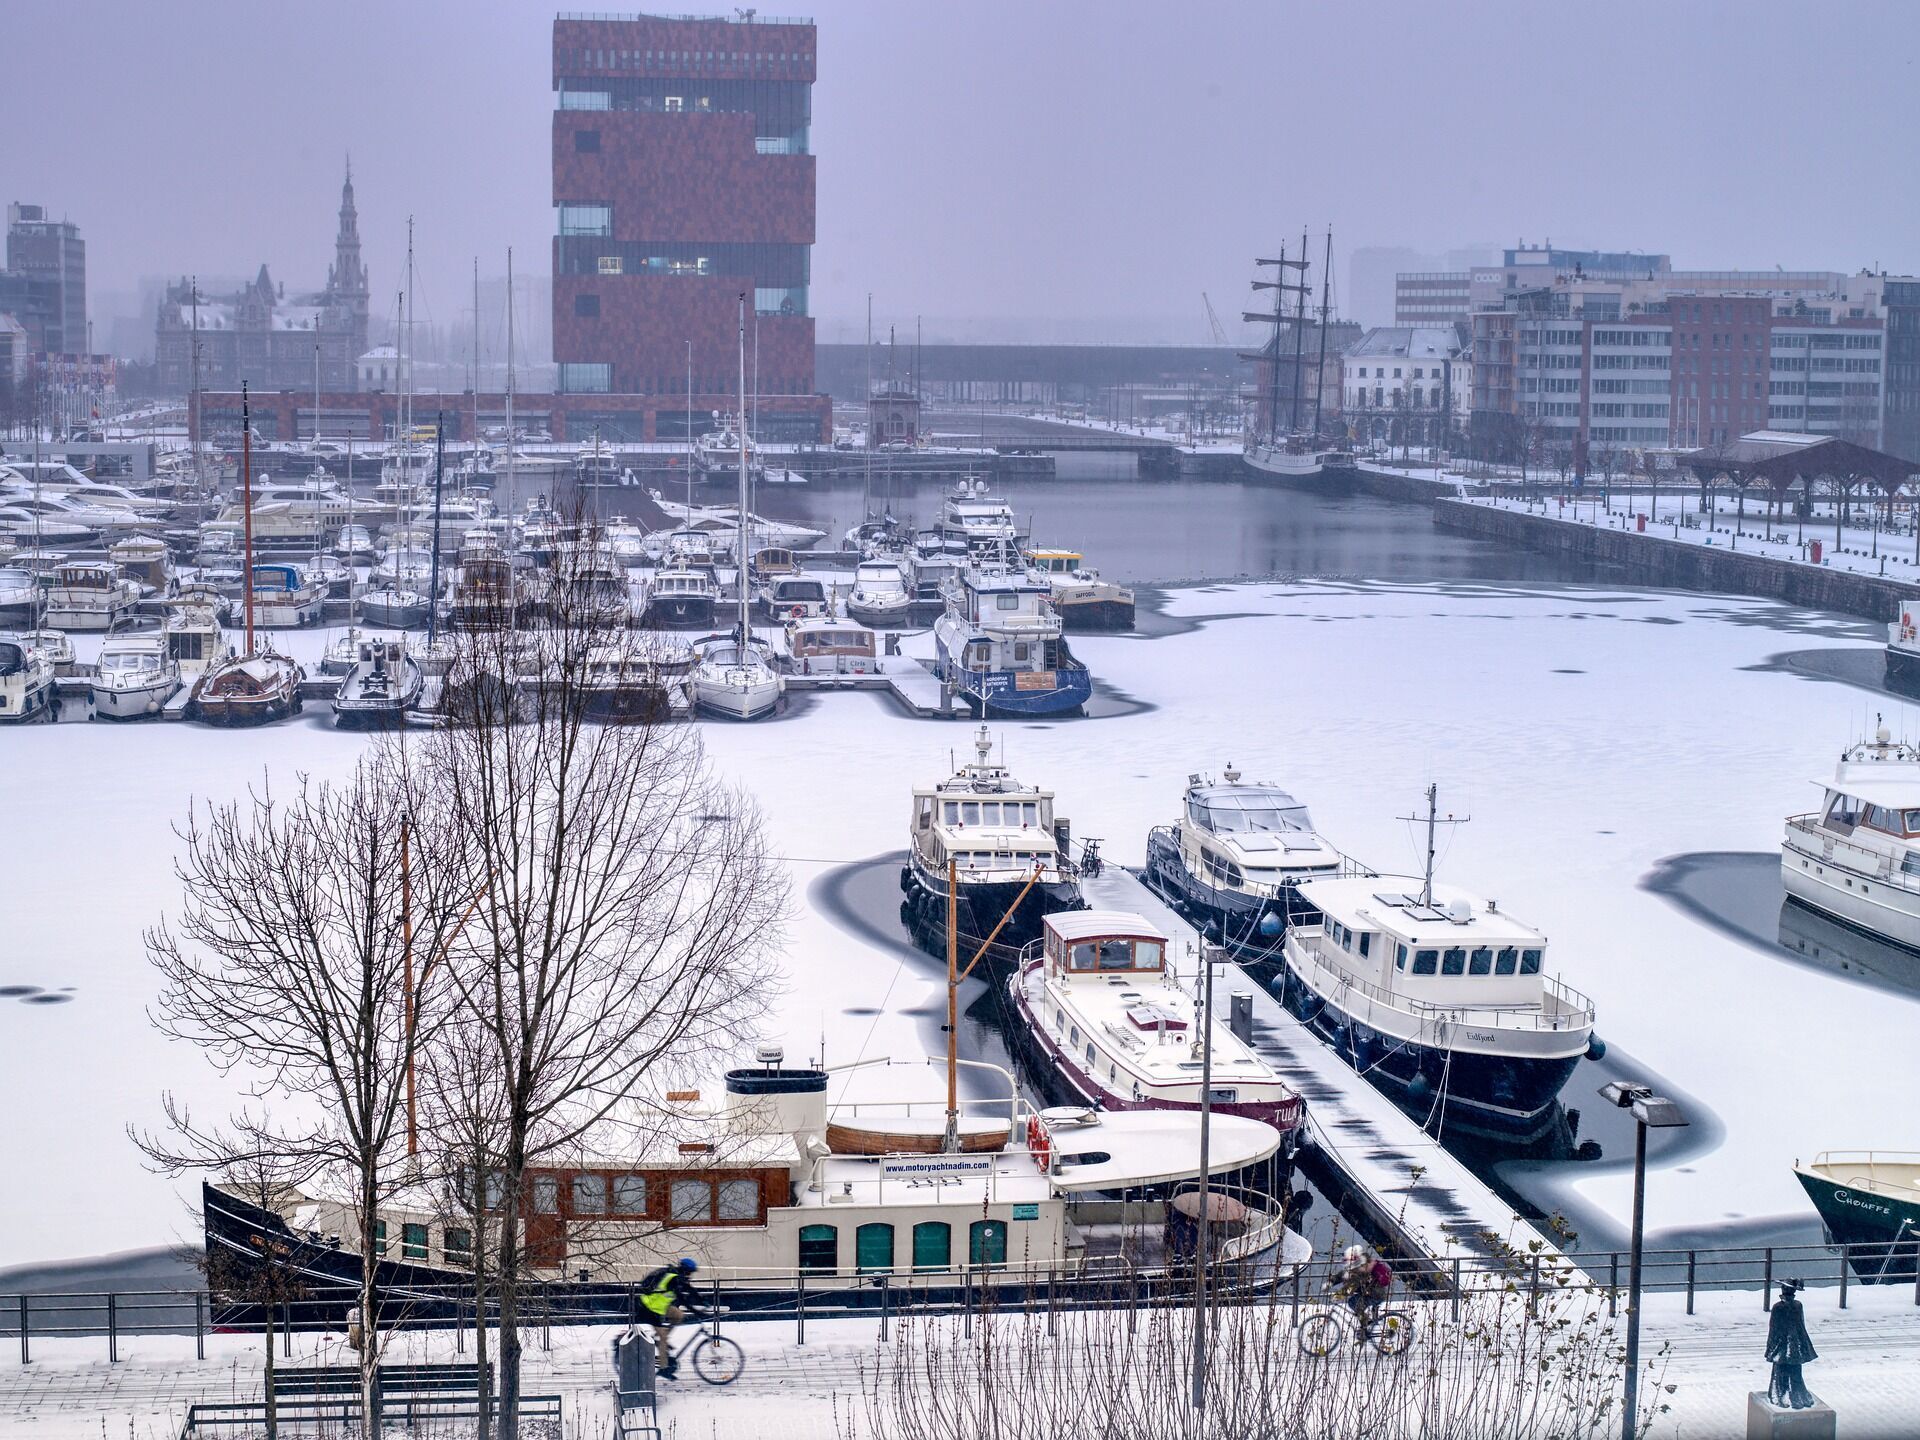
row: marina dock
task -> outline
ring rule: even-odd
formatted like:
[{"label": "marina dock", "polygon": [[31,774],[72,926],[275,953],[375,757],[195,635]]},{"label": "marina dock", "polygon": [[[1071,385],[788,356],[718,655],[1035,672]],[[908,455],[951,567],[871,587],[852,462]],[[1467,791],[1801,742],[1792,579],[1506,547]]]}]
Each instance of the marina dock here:
[{"label": "marina dock", "polygon": [[[1422,1258],[1444,1271],[1454,1259],[1486,1262],[1514,1252],[1567,1264],[1557,1243],[1545,1231],[1528,1221],[1309,1030],[1251,977],[1215,978],[1216,1010],[1226,1011],[1229,994],[1251,994],[1254,1048],[1306,1099],[1309,1135],[1329,1173],[1330,1187],[1351,1196],[1409,1257]],[[1173,942],[1172,955],[1199,954],[1199,933],[1130,871],[1110,864],[1099,877],[1082,881],[1082,892],[1094,908],[1135,912],[1163,930]]]}]

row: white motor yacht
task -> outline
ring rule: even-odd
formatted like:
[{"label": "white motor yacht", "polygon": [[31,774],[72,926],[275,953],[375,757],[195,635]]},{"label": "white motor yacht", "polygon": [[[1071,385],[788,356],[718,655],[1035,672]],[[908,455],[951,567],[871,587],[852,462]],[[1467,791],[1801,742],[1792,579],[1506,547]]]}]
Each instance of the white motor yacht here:
[{"label": "white motor yacht", "polygon": [[911,618],[912,600],[905,577],[897,563],[871,560],[858,563],[852,589],[846,600],[846,611],[851,618],[865,625],[876,628],[906,625]]},{"label": "white motor yacht", "polygon": [[56,567],[46,595],[45,623],[57,629],[85,632],[104,632],[132,609],[141,599],[141,585],[121,575],[115,564],[97,562],[69,562]]},{"label": "white motor yacht", "polygon": [[1920,747],[1894,739],[1883,723],[1872,740],[1844,750],[1831,779],[1823,781],[1820,808],[1786,820],[1781,872],[1788,898],[1844,923],[1907,948],[1920,950]]},{"label": "white motor yacht", "polygon": [[96,716],[114,719],[146,718],[159,714],[181,683],[178,663],[171,657],[167,632],[158,628],[109,635],[102,647],[90,691]]},{"label": "white motor yacht", "polygon": [[54,665],[24,637],[17,635],[0,635],[0,724],[12,724],[53,719]]},{"label": "white motor yacht", "polygon": [[228,661],[234,653],[221,624],[219,607],[213,597],[201,594],[179,596],[170,608],[165,624],[169,658],[175,663],[183,683],[191,685],[207,670]]}]

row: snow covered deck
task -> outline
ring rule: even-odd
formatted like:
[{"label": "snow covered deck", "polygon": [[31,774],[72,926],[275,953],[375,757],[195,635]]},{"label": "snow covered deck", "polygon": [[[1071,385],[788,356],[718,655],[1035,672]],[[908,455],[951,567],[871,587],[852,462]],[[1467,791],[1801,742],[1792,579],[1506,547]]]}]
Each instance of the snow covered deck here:
[{"label": "snow covered deck", "polygon": [[[1560,1254],[1551,1237],[1523,1219],[1468,1168],[1356,1072],[1253,980],[1229,975],[1215,980],[1215,1005],[1224,1014],[1229,993],[1250,992],[1255,1022],[1254,1049],[1306,1100],[1309,1130],[1319,1149],[1369,1203],[1377,1218],[1401,1237],[1409,1251],[1443,1263],[1454,1257],[1491,1257],[1507,1246],[1526,1253],[1537,1241],[1543,1257]],[[1099,909],[1136,912],[1172,938],[1169,960],[1197,953],[1196,931],[1130,872],[1110,865],[1098,878],[1081,882],[1084,895]]]}]

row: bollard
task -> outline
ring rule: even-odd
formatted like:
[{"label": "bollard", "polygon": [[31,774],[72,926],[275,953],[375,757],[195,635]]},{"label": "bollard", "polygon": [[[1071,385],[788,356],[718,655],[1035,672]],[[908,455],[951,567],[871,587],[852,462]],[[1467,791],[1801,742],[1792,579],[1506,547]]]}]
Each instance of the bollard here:
[{"label": "bollard", "polygon": [[117,1345],[117,1295],[110,1291],[106,1296],[106,1325],[110,1364],[118,1362]]},{"label": "bollard", "polygon": [[1843,1243],[1840,1247],[1840,1280],[1839,1305],[1841,1309],[1847,1308],[1849,1276],[1850,1268],[1849,1264],[1850,1246]]},{"label": "bollard", "polygon": [[1686,1300],[1685,1313],[1691,1317],[1695,1312],[1696,1251],[1689,1249],[1687,1259]]}]

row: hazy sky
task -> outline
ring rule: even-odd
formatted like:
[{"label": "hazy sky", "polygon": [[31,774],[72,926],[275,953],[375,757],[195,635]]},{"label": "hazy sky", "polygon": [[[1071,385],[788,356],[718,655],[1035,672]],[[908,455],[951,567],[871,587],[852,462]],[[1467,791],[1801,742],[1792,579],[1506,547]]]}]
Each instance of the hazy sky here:
[{"label": "hazy sky", "polygon": [[[1434,253],[1471,242],[1551,238],[1559,244],[1669,251],[1678,266],[1920,270],[1920,194],[1907,138],[1920,131],[1920,3],[1695,3],[1247,3],[823,3],[813,137],[820,175],[812,303],[824,338],[854,334],[870,290],[882,318],[933,317],[929,330],[1204,342],[1203,290],[1229,320],[1243,308],[1252,257],[1306,226],[1334,228],[1337,285],[1353,249],[1399,244]],[[471,257],[497,275],[509,243],[526,273],[549,271],[550,7],[517,0],[338,0],[310,6],[231,0],[4,0],[5,82],[0,87],[0,196],[40,202],[83,225],[95,295],[110,296],[161,274],[241,275],[266,260],[292,290],[324,279],[343,155],[352,151],[368,261],[379,293],[398,288],[407,213],[415,215],[422,315],[448,324],[466,304]]]}]

